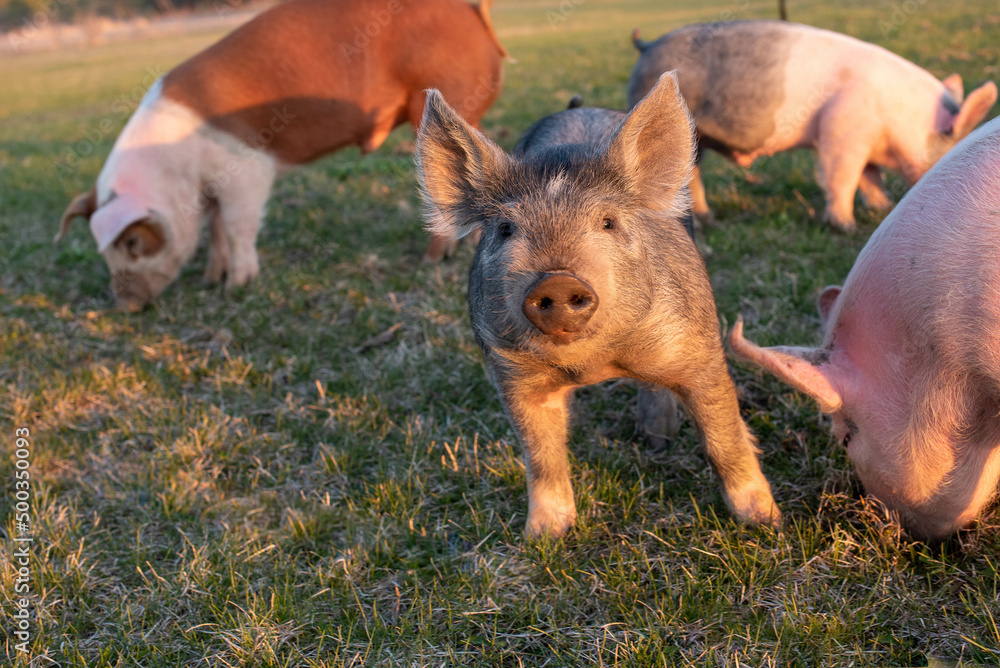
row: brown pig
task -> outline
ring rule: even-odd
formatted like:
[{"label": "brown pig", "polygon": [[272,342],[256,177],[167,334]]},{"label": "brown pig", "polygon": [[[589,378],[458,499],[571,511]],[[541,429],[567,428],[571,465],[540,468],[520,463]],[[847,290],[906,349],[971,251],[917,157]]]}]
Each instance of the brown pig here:
[{"label": "brown pig", "polygon": [[[202,222],[209,221],[210,249],[206,278],[214,282],[226,277],[227,286],[240,286],[259,274],[256,238],[275,175],[285,168],[304,164],[351,144],[367,152],[377,149],[397,125],[408,121],[417,128],[424,105],[424,89],[436,86],[467,121],[475,125],[500,93],[504,52],[488,18],[491,0],[473,6],[462,0],[290,0],[265,12],[169,72],[151,88],[117,140],[93,190],[73,200],[62,217],[58,241],[76,215],[88,218],[99,249],[108,263],[119,301],[137,307],[158,296],[195,252]],[[426,251],[429,259],[439,259],[454,248],[437,236]]]},{"label": "brown pig", "polygon": [[818,300],[826,337],[818,348],[783,347],[761,348],[742,338],[742,322],[738,322],[729,336],[733,351],[816,399],[822,411],[833,415],[833,433],[843,443],[867,491],[899,514],[904,524],[918,537],[940,539],[973,521],[996,494],[1000,470],[1000,262],[1000,120],[994,119],[962,142],[929,171],[876,230],[862,250],[843,287],[827,287]]},{"label": "brown pig", "polygon": [[[641,99],[664,71],[677,69],[680,87],[698,128],[699,152],[708,147],[748,168],[757,157],[796,148],[816,149],[819,175],[826,199],[825,221],[844,232],[855,229],[854,195],[858,188],[869,206],[886,211],[890,206],[879,168],[898,170],[910,185],[982,121],[998,97],[995,83],[985,82],[965,99],[961,77],[955,73],[941,82],[925,70],[884,48],[838,33],[789,22],[761,20],[691,25],[671,32],[652,42],[641,41],[635,32],[632,40],[641,54],[627,86],[630,105]],[[712,218],[697,165],[691,183],[694,214],[703,220]]]},{"label": "brown pig", "polygon": [[699,427],[710,460],[721,479],[724,498],[735,516],[746,521],[776,525],[781,518],[756,457],[755,440],[740,417],[735,390],[723,353],[716,310],[704,264],[684,225],[693,148],[692,126],[672,75],[668,73],[632,111],[608,130],[599,111],[570,115],[579,132],[593,131],[593,139],[553,127],[529,132],[532,139],[511,157],[460,118],[435,91],[430,93],[418,139],[418,171],[433,233],[456,238],[480,229],[483,233],[470,270],[469,301],[472,327],[506,412],[524,448],[528,490],[527,536],[561,535],[573,525],[577,515],[567,457],[569,410],[574,388],[622,376],[670,389],[683,400]]}]

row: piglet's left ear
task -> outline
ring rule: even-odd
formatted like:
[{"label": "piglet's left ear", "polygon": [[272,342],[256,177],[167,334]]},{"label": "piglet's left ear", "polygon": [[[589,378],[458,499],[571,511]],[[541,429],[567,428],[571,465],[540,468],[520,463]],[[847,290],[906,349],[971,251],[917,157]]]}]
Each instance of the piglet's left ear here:
[{"label": "piglet's left ear", "polygon": [[675,72],[671,71],[661,75],[657,83],[629,113],[610,140],[606,152],[606,158],[614,168],[622,171],[634,184],[646,207],[672,215],[682,215],[688,208],[685,186],[689,183],[693,162],[693,125],[685,103],[680,93]]},{"label": "piglet's left ear", "polygon": [[91,215],[90,223],[91,231],[97,242],[98,250],[103,253],[126,229],[134,223],[153,217],[160,218],[134,196],[127,194],[123,194],[115,197]]},{"label": "piglet's left ear", "polygon": [[843,290],[840,286],[827,286],[820,295],[817,301],[817,305],[823,327],[826,328],[830,319],[831,314],[838,298]]},{"label": "piglet's left ear", "polygon": [[65,237],[73,220],[77,217],[90,218],[96,209],[96,187],[89,191],[79,195],[73,199],[64,212],[61,218],[59,229],[53,241],[58,243]]}]

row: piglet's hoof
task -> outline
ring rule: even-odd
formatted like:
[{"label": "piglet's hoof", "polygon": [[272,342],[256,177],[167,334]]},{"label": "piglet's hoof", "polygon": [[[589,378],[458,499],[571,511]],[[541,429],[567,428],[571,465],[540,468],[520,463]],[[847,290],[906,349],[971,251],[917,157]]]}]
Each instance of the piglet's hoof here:
[{"label": "piglet's hoof", "polygon": [[547,536],[558,538],[564,536],[575,524],[577,513],[575,506],[570,507],[547,509],[535,508],[530,511],[525,531],[525,537],[532,540]]},{"label": "piglet's hoof", "polygon": [[204,275],[204,282],[210,285],[219,283],[226,277],[227,271],[227,263],[224,261],[215,261],[214,259],[210,259]]},{"label": "piglet's hoof", "polygon": [[780,530],[782,523],[781,511],[775,503],[766,479],[761,476],[759,481],[750,484],[728,494],[727,502],[732,512],[739,520],[748,524],[760,526],[769,526],[776,530]]}]

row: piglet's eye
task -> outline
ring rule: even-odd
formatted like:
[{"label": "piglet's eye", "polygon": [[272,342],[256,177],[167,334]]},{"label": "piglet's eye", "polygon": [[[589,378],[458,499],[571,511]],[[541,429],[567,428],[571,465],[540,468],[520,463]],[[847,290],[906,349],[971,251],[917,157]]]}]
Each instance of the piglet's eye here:
[{"label": "piglet's eye", "polygon": [[614,219],[610,218],[605,218],[603,221],[603,228],[606,230],[612,230],[616,228],[616,223]]},{"label": "piglet's eye", "polygon": [[843,447],[848,448],[850,444],[851,440],[851,436],[852,436],[850,432],[848,432],[843,439],[842,443]]},{"label": "piglet's eye", "polygon": [[513,233],[513,225],[508,222],[502,222],[499,227],[499,233],[502,238],[509,238]]}]

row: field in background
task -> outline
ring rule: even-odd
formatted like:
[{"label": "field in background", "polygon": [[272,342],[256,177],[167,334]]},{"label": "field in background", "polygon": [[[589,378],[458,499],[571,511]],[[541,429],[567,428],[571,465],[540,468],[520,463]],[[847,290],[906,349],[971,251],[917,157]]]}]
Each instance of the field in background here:
[{"label": "field in background", "polygon": [[[124,120],[152,79],[219,36],[202,35],[0,59],[0,518],[0,584],[6,657],[18,659],[11,621],[15,595],[14,429],[30,428],[35,542],[31,548],[32,666],[376,666],[926,665],[927,654],[994,664],[1000,661],[1000,521],[995,511],[976,527],[941,547],[912,542],[860,495],[859,486],[815,404],[754,369],[734,366],[745,416],[761,442],[762,464],[787,521],[782,534],[740,527],[729,517],[690,422],[664,453],[648,453],[634,425],[635,389],[628,383],[610,383],[579,391],[571,447],[580,521],[569,539],[528,544],[521,537],[528,502],[518,446],[485,375],[468,323],[464,295],[471,248],[437,267],[420,264],[424,243],[412,161],[412,134],[404,127],[370,157],[347,150],[279,180],[259,242],[263,275],[252,286],[231,293],[201,285],[205,248],[161,299],[138,315],[111,309],[107,270],[82,222],[59,247],[50,243],[68,199],[92,184]],[[859,208],[862,235],[839,237],[816,221],[823,203],[809,154],[764,159],[752,168],[760,182],[711,154],[704,169],[710,201],[724,225],[707,233],[708,264],[724,324],[743,313],[749,336],[761,343],[815,344],[820,331],[813,300],[824,285],[841,282],[877,220]],[[517,64],[508,65],[505,92],[484,120],[484,130],[509,149],[529,123],[581,93],[588,105],[623,107],[626,78],[636,57],[627,35],[638,25],[647,39],[695,20],[775,17],[776,3],[639,0],[498,1],[494,21]],[[881,43],[942,76],[957,70],[970,88],[1000,74],[1000,12],[994,0],[829,3],[789,1],[790,18]],[[363,352],[353,350],[397,322],[402,325],[392,343]]]}]

